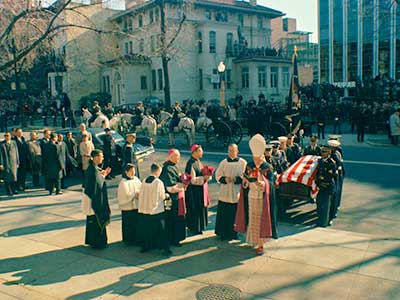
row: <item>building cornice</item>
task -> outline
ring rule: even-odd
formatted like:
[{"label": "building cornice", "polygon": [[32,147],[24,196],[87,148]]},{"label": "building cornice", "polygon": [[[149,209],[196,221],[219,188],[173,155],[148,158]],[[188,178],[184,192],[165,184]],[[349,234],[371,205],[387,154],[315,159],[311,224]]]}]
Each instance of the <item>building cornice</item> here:
[{"label": "building cornice", "polygon": [[274,56],[266,57],[258,56],[255,56],[251,57],[245,57],[233,59],[233,63],[253,62],[264,62],[283,63],[292,64],[292,63],[291,59],[287,58],[279,57],[272,57]]}]

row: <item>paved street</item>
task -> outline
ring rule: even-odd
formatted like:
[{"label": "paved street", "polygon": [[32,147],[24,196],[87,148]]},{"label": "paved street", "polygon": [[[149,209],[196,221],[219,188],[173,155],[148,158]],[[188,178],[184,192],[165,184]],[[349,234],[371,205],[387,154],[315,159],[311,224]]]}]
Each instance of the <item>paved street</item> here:
[{"label": "paved street", "polygon": [[[187,239],[182,248],[173,248],[174,255],[167,259],[156,253],[140,254],[136,247],[128,247],[121,243],[120,214],[115,197],[118,179],[109,182],[112,211],[112,221],[108,229],[110,245],[108,249],[96,251],[83,246],[85,220],[80,209],[80,187],[76,178],[69,182],[73,185],[61,196],[49,196],[43,191],[32,191],[30,197],[20,194],[12,199],[2,196],[0,202],[0,299],[113,299],[148,300],[174,299],[194,300],[199,290],[212,284],[225,284],[240,289],[243,299],[306,300],[333,299],[369,299],[392,300],[400,299],[400,192],[399,181],[400,161],[399,148],[355,144],[353,136],[343,136],[347,175],[344,186],[343,206],[333,226],[323,229],[314,227],[315,205],[307,204],[289,210],[290,218],[279,226],[280,240],[268,242],[265,255],[256,257],[252,250],[238,241],[230,244],[218,241],[213,233],[217,195],[217,184],[211,183],[212,201],[209,230],[199,237]],[[166,150],[161,149],[140,166],[144,174],[152,160],[162,162],[166,157]],[[216,166],[225,154],[214,151],[205,154],[204,162]],[[244,158],[249,158],[248,145],[242,144]],[[188,157],[188,153],[184,151],[181,168]],[[220,294],[219,298],[215,297],[206,299],[229,299]],[[164,142],[160,141],[159,148],[163,148]]]}]

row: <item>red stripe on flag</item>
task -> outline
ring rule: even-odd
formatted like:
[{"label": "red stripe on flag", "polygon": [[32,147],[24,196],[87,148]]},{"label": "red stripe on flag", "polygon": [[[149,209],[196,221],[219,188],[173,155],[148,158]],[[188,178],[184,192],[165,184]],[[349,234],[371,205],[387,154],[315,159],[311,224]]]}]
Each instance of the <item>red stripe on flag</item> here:
[{"label": "red stripe on flag", "polygon": [[297,177],[297,182],[299,183],[303,183],[303,179],[306,174],[306,172],[310,169],[311,165],[315,162],[311,159],[307,161],[302,170],[298,178]]},{"label": "red stripe on flag", "polygon": [[290,169],[290,171],[287,177],[287,182],[290,182],[297,169],[305,159],[307,157],[305,156],[301,157]]},{"label": "red stripe on flag", "polygon": [[307,186],[311,186],[313,181],[317,178],[316,177],[318,169],[316,167],[315,169],[309,179],[308,178]]}]

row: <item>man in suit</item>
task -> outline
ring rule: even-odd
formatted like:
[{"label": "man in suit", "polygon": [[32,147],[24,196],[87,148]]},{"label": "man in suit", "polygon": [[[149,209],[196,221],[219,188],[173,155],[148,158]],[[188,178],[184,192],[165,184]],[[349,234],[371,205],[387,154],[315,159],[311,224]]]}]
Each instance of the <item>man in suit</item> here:
[{"label": "man in suit", "polygon": [[42,155],[42,175],[44,176],[45,186],[45,190],[47,190],[49,189],[48,184],[46,173],[47,169],[46,165],[48,164],[47,155],[47,146],[50,142],[51,131],[49,129],[45,128],[43,132],[43,137],[40,142],[41,151]]},{"label": "man in suit", "polygon": [[321,148],[318,144],[318,137],[316,136],[310,136],[310,145],[307,145],[304,150],[303,155],[312,155],[321,156]]},{"label": "man in suit", "polygon": [[125,168],[126,164],[131,163],[135,165],[136,167],[136,175],[139,179],[140,178],[138,164],[135,152],[134,145],[136,141],[136,133],[128,133],[126,136],[126,142],[124,145],[122,150],[123,166]]},{"label": "man in suit", "polygon": [[11,134],[7,131],[4,135],[5,139],[0,145],[0,169],[2,173],[5,185],[7,195],[11,196],[18,193],[16,187],[17,174],[17,170],[19,166],[19,158],[18,149],[16,143],[11,138]]},{"label": "man in suit", "polygon": [[66,170],[67,175],[71,175],[72,174],[75,167],[77,167],[77,156],[78,146],[76,141],[73,136],[71,131],[69,131],[66,136],[66,138],[64,141],[65,145],[66,144],[70,159],[67,159],[67,163]]},{"label": "man in suit", "polygon": [[22,129],[18,128],[16,128],[15,133],[15,135],[13,139],[17,145],[19,157],[19,165],[17,173],[17,188],[22,191],[26,190],[25,189],[26,175],[29,165],[29,152],[28,145],[25,140],[25,138],[21,135],[23,134]]},{"label": "man in suit", "polygon": [[60,146],[56,143],[58,138],[56,133],[51,133],[50,141],[45,148],[46,148],[46,157],[45,161],[48,162],[45,164],[46,168],[46,174],[48,185],[48,191],[51,196],[55,187],[56,195],[62,194],[61,187],[61,182],[63,167],[65,168],[65,164],[62,158]]},{"label": "man in suit", "polygon": [[40,181],[39,176],[41,172],[42,168],[42,152],[40,144],[37,139],[37,133],[33,131],[30,134],[31,139],[28,143],[29,155],[30,171],[32,175],[33,186],[37,189],[40,185]]},{"label": "man in suit", "polygon": [[64,189],[66,188],[65,181],[65,177],[67,176],[66,169],[67,163],[69,156],[68,149],[66,144],[63,140],[63,136],[60,132],[57,136],[57,142],[59,149],[59,154],[61,167],[62,171],[61,178],[61,188]]},{"label": "man in suit", "polygon": [[106,178],[107,179],[111,179],[115,177],[112,174],[113,168],[114,170],[113,157],[113,153],[115,157],[115,142],[113,137],[109,128],[106,128],[105,131],[106,133],[103,140],[103,150],[104,158],[103,167],[106,168],[110,167],[111,169],[111,173],[110,172]]}]

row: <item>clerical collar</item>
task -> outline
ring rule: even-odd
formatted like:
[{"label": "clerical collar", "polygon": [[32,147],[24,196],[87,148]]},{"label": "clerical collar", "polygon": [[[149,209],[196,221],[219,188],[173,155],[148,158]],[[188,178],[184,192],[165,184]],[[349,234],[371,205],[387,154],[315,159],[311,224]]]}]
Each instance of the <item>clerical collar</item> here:
[{"label": "clerical collar", "polygon": [[239,160],[239,158],[237,157],[233,159],[229,157],[227,159],[228,162],[238,162]]}]

